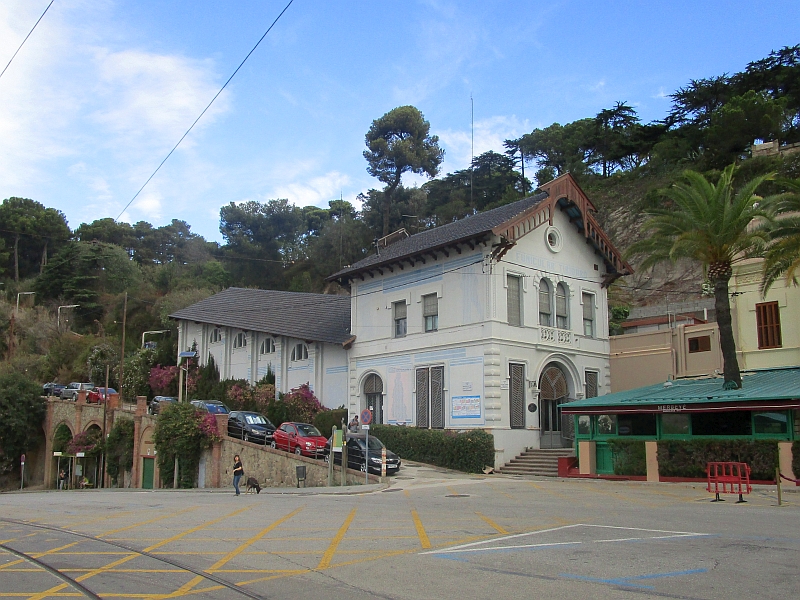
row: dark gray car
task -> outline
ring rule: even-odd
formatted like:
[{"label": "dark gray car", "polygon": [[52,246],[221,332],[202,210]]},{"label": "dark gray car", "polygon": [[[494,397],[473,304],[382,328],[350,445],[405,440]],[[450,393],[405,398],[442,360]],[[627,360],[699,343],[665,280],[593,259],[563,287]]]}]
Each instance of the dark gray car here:
[{"label": "dark gray car", "polygon": [[256,412],[240,411],[234,411],[230,413],[228,421],[228,436],[243,440],[265,445],[271,442],[276,428],[267,417]]}]

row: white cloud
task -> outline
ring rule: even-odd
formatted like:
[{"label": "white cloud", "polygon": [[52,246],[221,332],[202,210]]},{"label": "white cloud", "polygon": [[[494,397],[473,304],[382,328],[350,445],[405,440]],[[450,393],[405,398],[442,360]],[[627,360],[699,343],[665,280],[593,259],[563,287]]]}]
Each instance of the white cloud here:
[{"label": "white cloud", "polygon": [[662,99],[667,99],[669,98],[669,94],[667,94],[664,87],[660,87],[658,93],[651,97],[655,98]]},{"label": "white cloud", "polygon": [[277,186],[274,193],[270,194],[269,198],[287,198],[290,202],[299,206],[303,206],[327,204],[328,201],[339,196],[343,189],[350,184],[351,178],[347,175],[337,171],[331,171],[320,176],[300,181],[293,182]]},{"label": "white cloud", "polygon": [[[515,115],[507,116],[500,115],[476,121],[474,127],[474,155],[477,156],[491,150],[501,153],[505,151],[503,144],[504,140],[517,138],[531,130],[528,120],[521,121]],[[472,145],[472,136],[470,130],[446,130],[437,132],[446,151],[446,170],[452,171],[468,167],[471,161]]]}]

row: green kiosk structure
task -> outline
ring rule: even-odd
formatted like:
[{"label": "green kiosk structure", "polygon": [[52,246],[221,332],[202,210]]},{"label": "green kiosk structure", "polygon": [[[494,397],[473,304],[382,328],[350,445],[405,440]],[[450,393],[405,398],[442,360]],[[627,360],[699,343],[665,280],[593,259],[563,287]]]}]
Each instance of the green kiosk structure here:
[{"label": "green kiosk structure", "polygon": [[775,466],[786,476],[796,478],[800,455],[800,428],[800,366],[742,371],[742,389],[724,390],[722,377],[707,377],[675,380],[645,387],[561,404],[562,414],[573,415],[575,445],[579,475],[628,475],[647,476],[648,481],[657,481],[670,476],[689,478],[703,476],[705,459],[748,462],[748,458],[758,462],[757,469],[775,479]]}]

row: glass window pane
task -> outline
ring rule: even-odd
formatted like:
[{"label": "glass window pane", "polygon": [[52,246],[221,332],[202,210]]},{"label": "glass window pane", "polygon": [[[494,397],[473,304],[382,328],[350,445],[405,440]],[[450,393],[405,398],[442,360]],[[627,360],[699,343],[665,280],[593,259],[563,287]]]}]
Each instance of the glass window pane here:
[{"label": "glass window pane", "polygon": [[617,415],[599,415],[597,418],[597,431],[598,435],[615,435],[617,432]]},{"label": "glass window pane", "polygon": [[567,317],[567,298],[566,289],[564,285],[560,283],[557,287],[556,298],[556,315]]},{"label": "glass window pane", "polygon": [[656,414],[621,414],[617,416],[617,423],[618,435],[623,436],[656,436]]},{"label": "glass window pane", "polygon": [[692,435],[697,436],[736,435],[752,435],[751,413],[748,411],[725,411],[716,413],[693,413],[691,417]]},{"label": "glass window pane", "polygon": [[580,435],[588,435],[591,433],[590,426],[590,415],[578,415],[578,429],[577,433]]},{"label": "glass window pane", "polygon": [[662,429],[662,433],[665,435],[690,435],[690,419],[688,414],[665,413],[661,415]]},{"label": "glass window pane", "polygon": [[778,412],[753,413],[753,418],[755,429],[755,433],[762,434],[786,434],[788,431],[788,421],[786,413]]}]

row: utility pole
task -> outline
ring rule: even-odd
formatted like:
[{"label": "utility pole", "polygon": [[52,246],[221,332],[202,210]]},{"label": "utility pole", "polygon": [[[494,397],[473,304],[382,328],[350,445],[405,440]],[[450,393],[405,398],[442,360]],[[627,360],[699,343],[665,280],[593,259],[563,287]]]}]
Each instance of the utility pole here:
[{"label": "utility pole", "polygon": [[474,162],[474,102],[473,97],[471,92],[470,98],[471,102],[471,151],[470,174],[470,205],[474,207],[473,192],[474,186],[473,182]]},{"label": "utility pole", "polygon": [[124,297],[122,331],[122,338],[120,359],[119,380],[120,393],[122,396],[123,390],[124,361],[125,355],[125,337],[126,327],[127,305],[128,294],[126,290]]}]

